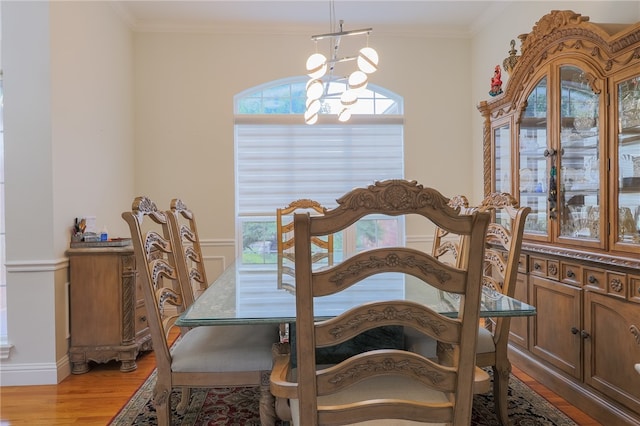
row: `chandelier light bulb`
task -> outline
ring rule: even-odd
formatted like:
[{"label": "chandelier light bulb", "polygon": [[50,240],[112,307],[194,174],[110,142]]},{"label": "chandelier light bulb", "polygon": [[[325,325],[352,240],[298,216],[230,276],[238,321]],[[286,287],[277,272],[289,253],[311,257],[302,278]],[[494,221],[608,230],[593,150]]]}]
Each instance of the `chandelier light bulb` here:
[{"label": "chandelier light bulb", "polygon": [[327,68],[327,60],[325,56],[319,53],[314,53],[307,59],[306,66],[307,71],[309,76],[313,79],[318,79],[322,77],[326,74]]},{"label": "chandelier light bulb", "polygon": [[345,108],[342,109],[338,115],[338,119],[340,122],[344,122],[348,121],[351,117],[351,111],[350,109],[345,107]]},{"label": "chandelier light bulb", "polygon": [[359,90],[357,91],[363,90],[366,88],[368,81],[368,75],[362,71],[357,70],[350,75],[348,79],[349,88],[353,90]]},{"label": "chandelier light bulb", "polygon": [[357,101],[357,95],[355,91],[353,90],[345,90],[347,91],[343,92],[340,98],[341,104],[346,107],[348,107],[354,105]]},{"label": "chandelier light bulb", "polygon": [[312,79],[307,82],[306,89],[307,98],[313,100],[319,99],[323,96],[324,88],[322,81],[318,79]]},{"label": "chandelier light bulb", "polygon": [[358,68],[363,72],[369,74],[374,73],[378,68],[378,63],[379,59],[378,54],[376,50],[370,47],[365,47],[360,50],[357,61]]}]

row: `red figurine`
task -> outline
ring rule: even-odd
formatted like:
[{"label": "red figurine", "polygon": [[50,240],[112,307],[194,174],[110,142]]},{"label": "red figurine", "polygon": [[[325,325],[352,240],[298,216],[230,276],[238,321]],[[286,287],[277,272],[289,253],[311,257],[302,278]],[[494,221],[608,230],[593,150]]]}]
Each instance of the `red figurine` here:
[{"label": "red figurine", "polygon": [[502,88],[501,72],[500,67],[499,65],[495,65],[494,75],[491,79],[491,90],[489,91],[489,95],[494,96],[498,95],[502,93],[503,93]]}]

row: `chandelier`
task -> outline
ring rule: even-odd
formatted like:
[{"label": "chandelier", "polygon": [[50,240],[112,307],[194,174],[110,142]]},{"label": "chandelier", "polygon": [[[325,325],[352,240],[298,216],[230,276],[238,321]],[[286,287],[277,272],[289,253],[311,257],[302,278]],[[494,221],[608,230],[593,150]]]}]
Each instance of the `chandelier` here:
[{"label": "chandelier", "polygon": [[[306,66],[307,74],[310,78],[306,85],[306,108],[304,116],[305,122],[311,125],[317,123],[319,111],[331,112],[331,106],[326,100],[339,98],[338,111],[338,119],[342,122],[348,121],[352,113],[352,109],[357,102],[359,97],[366,89],[369,75],[378,69],[378,55],[375,49],[368,46],[368,36],[372,32],[372,28],[344,31],[343,26],[344,21],[340,20],[338,31],[330,33],[310,36],[316,45],[316,51],[307,59]],[[366,42],[365,47],[361,48],[357,55],[343,57],[339,57],[338,53],[342,37],[366,35]],[[336,75],[336,65],[355,61],[356,65],[348,75]],[[318,41],[328,39],[330,43],[330,59],[318,51]],[[331,84],[338,81],[344,84]],[[333,18],[333,8],[331,14]]]}]

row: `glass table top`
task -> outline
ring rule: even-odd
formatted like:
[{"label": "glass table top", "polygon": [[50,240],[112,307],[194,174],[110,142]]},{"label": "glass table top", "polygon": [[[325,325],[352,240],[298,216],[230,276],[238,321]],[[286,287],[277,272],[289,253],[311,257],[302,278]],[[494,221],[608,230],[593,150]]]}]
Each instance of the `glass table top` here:
[{"label": "glass table top", "polygon": [[[176,324],[180,326],[222,325],[295,322],[296,313],[295,283],[293,262],[283,258],[280,264],[244,264],[239,260],[225,270],[178,320]],[[353,306],[362,303],[393,299],[402,300],[406,299],[425,304],[442,313],[456,317],[460,302],[459,296],[438,290],[409,275],[397,273],[386,273],[370,277],[344,291],[334,295],[317,298],[314,307],[316,319],[331,318]],[[516,316],[528,316],[537,314],[534,307],[515,299],[507,297],[492,289],[484,288],[481,301],[481,317]],[[317,267],[323,268],[321,261]]]}]

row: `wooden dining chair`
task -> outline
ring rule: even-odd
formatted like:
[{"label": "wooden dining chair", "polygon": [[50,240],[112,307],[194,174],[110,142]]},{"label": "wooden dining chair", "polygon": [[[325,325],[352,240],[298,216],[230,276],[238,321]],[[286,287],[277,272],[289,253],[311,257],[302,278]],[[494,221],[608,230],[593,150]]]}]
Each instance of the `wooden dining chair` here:
[{"label": "wooden dining chair", "polygon": [[[453,235],[446,229],[436,226],[435,228],[431,253],[434,257],[442,262],[452,265],[457,264],[458,254],[460,252],[462,239],[460,235]],[[425,356],[429,357],[433,357],[437,356],[437,341],[430,339],[424,339],[423,334],[414,330],[409,328],[404,332],[405,343],[405,347],[413,351],[418,351]],[[447,204],[451,207],[457,210],[461,214],[466,214],[471,211],[467,197],[463,195],[455,195],[449,199]]]},{"label": "wooden dining chair", "polygon": [[[435,189],[425,188],[414,181],[388,180],[349,192],[338,200],[338,206],[321,216],[312,216],[308,213],[294,214],[296,278],[296,328],[297,368],[291,369],[290,356],[283,354],[277,356],[271,378],[272,392],[277,396],[289,398],[294,425],[389,424],[397,425],[430,423],[466,426],[470,425],[475,368],[475,348],[478,329],[484,238],[490,214],[479,212],[469,215],[461,215],[447,204],[448,200]],[[467,238],[460,254],[460,267],[445,264],[428,253],[405,247],[383,247],[361,252],[329,268],[312,268],[311,241],[313,237],[339,232],[369,214],[386,215],[420,215],[443,228]],[[424,284],[459,295],[463,300],[458,317],[447,317],[416,301],[404,300],[383,300],[355,306],[331,319],[316,320],[314,316],[314,302],[324,297],[347,291],[367,277],[385,273],[398,273],[417,278]],[[336,364],[316,365],[316,349],[338,344],[379,326],[400,326],[413,328],[428,336],[455,346],[452,366],[441,366],[437,361],[403,349],[380,349],[357,353]]]},{"label": "wooden dining chair", "polygon": [[[510,297],[514,297],[516,287],[519,262],[526,218],[531,211],[531,207],[520,207],[518,201],[511,195],[507,193],[492,193],[485,198],[478,207],[478,211],[491,213],[493,218],[488,227],[485,240],[485,259],[483,279],[484,286]],[[484,318],[484,327],[480,327],[476,357],[476,365],[480,367],[492,367],[494,375],[493,386],[494,399],[496,406],[495,411],[503,426],[509,425],[507,405],[507,398],[511,368],[511,364],[508,358],[508,346],[511,317]]]},{"label": "wooden dining chair", "polygon": [[[460,240],[459,236],[456,236],[452,239],[447,239],[449,233],[447,230],[437,226],[434,233],[434,238],[432,248],[432,255],[439,259],[447,259],[447,262],[454,264],[456,263],[459,251]],[[450,198],[448,205],[453,208],[459,210],[461,214],[466,214],[469,210],[469,203],[467,197],[463,195],[457,195]]]},{"label": "wooden dining chair", "polygon": [[167,213],[157,209],[156,204],[147,197],[137,197],[133,202],[131,211],[122,212],[122,217],[130,227],[138,275],[143,291],[157,368],[157,378],[153,393],[153,401],[157,413],[159,425],[165,426],[171,424],[170,395],[173,388],[234,386],[261,387],[260,414],[262,424],[271,425],[275,423],[274,401],[269,389],[269,375],[273,359],[271,351],[272,344],[278,340],[277,327],[269,325],[225,326],[203,326],[192,328],[182,335],[171,348],[167,337],[178,316],[169,312],[168,304],[184,309],[185,300],[182,293],[181,277],[176,266],[180,243],[175,243]]},{"label": "wooden dining chair", "polygon": [[[174,240],[179,248],[175,255],[182,261],[178,263],[178,272],[182,274],[181,282],[190,284],[184,293],[186,298],[188,292],[191,299],[186,303],[191,304],[197,295],[201,294],[208,287],[208,282],[194,213],[187,206],[181,199],[175,198],[170,201],[170,210],[167,211],[170,227]],[[197,290],[193,289],[197,286]]]},{"label": "wooden dining chair", "polygon": [[[508,193],[491,193],[477,206],[464,208],[466,212],[477,211],[492,213],[492,221],[488,225],[485,241],[483,280],[483,286],[510,297],[514,296],[517,280],[518,266],[526,218],[531,209],[527,207],[520,207],[516,199]],[[481,367],[491,367],[494,373],[493,388],[496,414],[503,425],[508,425],[507,396],[511,365],[508,358],[508,343],[511,317],[501,317],[499,318],[484,318],[484,324],[480,326],[476,354],[476,366]],[[446,364],[451,352],[449,345],[418,336],[410,330],[405,335],[405,342],[409,350],[429,355],[433,355],[434,345],[438,358]],[[437,247],[434,242],[433,252],[436,256],[451,248]],[[454,241],[451,246],[457,247],[460,242]]]},{"label": "wooden dining chair", "polygon": [[[309,199],[300,199],[290,203],[285,208],[276,208],[277,246],[279,255],[287,254],[292,258],[291,250],[294,246],[295,239],[294,234],[293,214],[297,212],[309,211],[315,214],[324,214],[326,208],[316,201]],[[317,260],[328,257],[332,258],[334,250],[334,240],[333,235],[329,235],[322,237],[314,237],[312,241],[313,245],[321,251],[314,250],[314,259]]]}]

